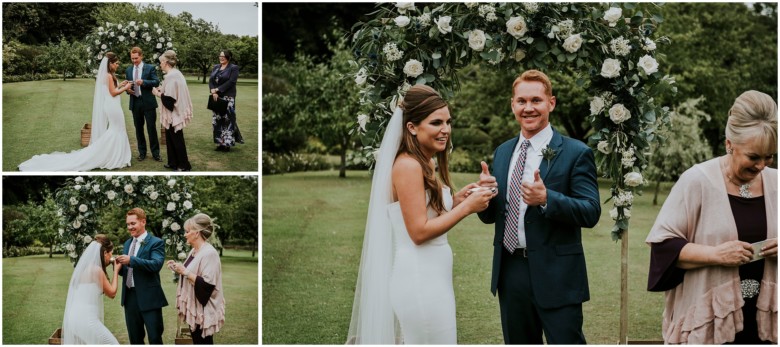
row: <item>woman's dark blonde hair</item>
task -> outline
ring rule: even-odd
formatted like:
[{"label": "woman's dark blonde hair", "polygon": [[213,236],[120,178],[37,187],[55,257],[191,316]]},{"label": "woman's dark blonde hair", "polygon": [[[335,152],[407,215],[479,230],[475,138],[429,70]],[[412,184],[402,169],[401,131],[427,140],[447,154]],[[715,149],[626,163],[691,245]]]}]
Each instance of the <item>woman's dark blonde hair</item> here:
[{"label": "woman's dark blonde hair", "polygon": [[102,234],[98,234],[94,236],[94,241],[98,242],[101,246],[100,253],[100,257],[101,263],[104,269],[110,264],[105,261],[105,254],[112,251],[114,247],[112,242],[106,235]]},{"label": "woman's dark blonde hair", "polygon": [[202,236],[204,240],[208,240],[218,226],[219,225],[214,224],[213,219],[207,215],[203,213],[199,213],[185,221],[184,226],[185,229],[191,229],[198,232]]},{"label": "woman's dark blonde hair", "polygon": [[173,68],[177,65],[178,61],[176,52],[172,50],[167,50],[162,54],[160,58]]},{"label": "woman's dark blonde hair", "polygon": [[726,138],[735,143],[742,144],[751,139],[757,140],[757,146],[767,153],[776,153],[777,149],[777,104],[769,95],[755,90],[750,90],[741,94],[735,101],[729,112],[729,115],[725,132]]},{"label": "woman's dark blonde hair", "polygon": [[[412,135],[405,125],[398,154],[407,153],[419,162],[423,170],[425,189],[430,192],[430,205],[439,215],[445,211],[442,193],[442,184],[452,188],[448,170],[448,150],[443,151],[436,154],[438,170],[440,180],[438,180],[430,163],[423,154],[416,136]],[[415,85],[408,90],[401,106],[403,110],[403,125],[411,123],[417,126],[433,112],[448,105],[438,92],[426,85]],[[451,147],[451,138],[448,138],[446,149]]]}]

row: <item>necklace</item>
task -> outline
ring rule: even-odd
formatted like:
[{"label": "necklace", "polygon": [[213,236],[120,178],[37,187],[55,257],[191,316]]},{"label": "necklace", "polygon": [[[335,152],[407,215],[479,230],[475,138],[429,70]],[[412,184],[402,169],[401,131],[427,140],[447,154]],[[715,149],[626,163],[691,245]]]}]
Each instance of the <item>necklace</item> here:
[{"label": "necklace", "polygon": [[724,169],[726,177],[730,183],[735,185],[735,186],[739,187],[739,193],[740,197],[745,198],[752,198],[753,196],[750,190],[751,185],[752,185],[755,178],[749,182],[742,184],[738,182],[728,173],[729,169],[729,166],[724,165],[723,169]]}]

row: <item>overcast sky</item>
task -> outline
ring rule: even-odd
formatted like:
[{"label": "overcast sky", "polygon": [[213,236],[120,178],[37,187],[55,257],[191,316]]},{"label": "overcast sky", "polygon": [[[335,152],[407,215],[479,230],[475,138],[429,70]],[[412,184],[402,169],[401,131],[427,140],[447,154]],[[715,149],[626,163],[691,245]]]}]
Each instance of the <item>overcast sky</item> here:
[{"label": "overcast sky", "polygon": [[[220,31],[224,34],[228,34],[258,36],[258,28],[259,8],[254,6],[254,2],[227,2],[223,3],[205,2],[162,2],[153,4],[160,5],[169,13],[175,16],[185,11],[190,13],[195,18],[199,18],[218,26]],[[145,5],[150,3],[141,3]]]}]

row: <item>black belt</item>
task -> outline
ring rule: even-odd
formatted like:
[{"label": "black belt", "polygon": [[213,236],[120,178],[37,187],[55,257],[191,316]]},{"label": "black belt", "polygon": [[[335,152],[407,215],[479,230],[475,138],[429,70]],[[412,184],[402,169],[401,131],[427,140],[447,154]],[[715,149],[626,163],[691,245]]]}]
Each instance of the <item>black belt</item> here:
[{"label": "black belt", "polygon": [[527,248],[516,248],[513,253],[510,253],[510,255],[517,256],[521,256],[524,258],[528,258],[528,255]]}]

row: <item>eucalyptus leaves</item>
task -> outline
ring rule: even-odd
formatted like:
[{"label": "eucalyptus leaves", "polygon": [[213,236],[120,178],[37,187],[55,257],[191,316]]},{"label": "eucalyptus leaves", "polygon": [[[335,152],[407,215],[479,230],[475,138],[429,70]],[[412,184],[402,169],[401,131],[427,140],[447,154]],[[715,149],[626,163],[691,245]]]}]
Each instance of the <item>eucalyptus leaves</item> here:
[{"label": "eucalyptus leaves", "polygon": [[634,174],[629,181],[625,176],[630,173],[641,175],[647,165],[644,155],[652,141],[657,141],[656,130],[669,122],[669,109],[656,103],[656,97],[675,91],[672,79],[662,75],[655,56],[658,45],[669,43],[666,38],[652,38],[656,25],[664,19],[648,12],[654,5],[644,3],[644,10],[639,10],[635,4],[557,3],[398,3],[380,4],[370,20],[361,25],[353,37],[355,81],[361,88],[361,102],[364,107],[356,121],[364,146],[364,155],[372,161],[371,154],[380,143],[385,124],[411,84],[428,84],[450,98],[459,87],[456,73],[459,68],[472,63],[487,63],[515,76],[529,67],[545,71],[570,68],[578,72],[578,83],[591,98],[591,122],[595,132],[588,141],[594,147],[599,173],[613,180],[611,199],[616,206],[614,236],[627,229],[634,189],[640,186]]}]

